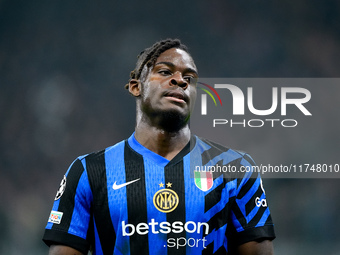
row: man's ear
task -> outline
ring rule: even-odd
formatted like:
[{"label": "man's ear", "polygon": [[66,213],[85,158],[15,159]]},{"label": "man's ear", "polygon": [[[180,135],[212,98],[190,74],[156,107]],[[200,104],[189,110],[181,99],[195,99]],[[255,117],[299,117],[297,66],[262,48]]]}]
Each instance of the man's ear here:
[{"label": "man's ear", "polygon": [[128,86],[129,84],[128,89],[130,94],[136,97],[139,97],[141,94],[141,84],[140,80],[134,79],[132,79],[130,80]]}]

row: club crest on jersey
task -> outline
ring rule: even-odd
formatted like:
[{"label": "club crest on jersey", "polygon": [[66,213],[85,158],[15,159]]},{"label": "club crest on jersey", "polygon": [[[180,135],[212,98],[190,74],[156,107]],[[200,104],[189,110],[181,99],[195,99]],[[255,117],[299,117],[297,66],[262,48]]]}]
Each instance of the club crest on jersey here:
[{"label": "club crest on jersey", "polygon": [[60,184],[60,186],[55,197],[55,201],[56,200],[60,199],[64,192],[66,187],[66,177],[65,174]]},{"label": "club crest on jersey", "polygon": [[199,189],[203,191],[207,191],[212,188],[213,184],[213,177],[212,172],[206,171],[194,171],[194,174],[195,184]]},{"label": "club crest on jersey", "polygon": [[[171,212],[176,209],[179,203],[179,199],[177,193],[171,189],[165,188],[156,192],[154,196],[153,197],[153,203],[154,205],[157,209],[158,210],[162,212],[167,213]],[[160,188],[164,186],[164,184],[159,184]],[[171,187],[171,186],[170,182],[169,184],[168,182],[167,187]]]}]

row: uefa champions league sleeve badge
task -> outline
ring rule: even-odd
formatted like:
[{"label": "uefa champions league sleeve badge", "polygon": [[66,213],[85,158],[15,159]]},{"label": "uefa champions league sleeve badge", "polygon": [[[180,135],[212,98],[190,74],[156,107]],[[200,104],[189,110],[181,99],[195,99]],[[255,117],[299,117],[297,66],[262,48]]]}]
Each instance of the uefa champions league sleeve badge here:
[{"label": "uefa champions league sleeve badge", "polygon": [[55,201],[56,200],[60,199],[64,192],[66,187],[66,177],[65,174],[60,184],[60,186],[55,197]]}]

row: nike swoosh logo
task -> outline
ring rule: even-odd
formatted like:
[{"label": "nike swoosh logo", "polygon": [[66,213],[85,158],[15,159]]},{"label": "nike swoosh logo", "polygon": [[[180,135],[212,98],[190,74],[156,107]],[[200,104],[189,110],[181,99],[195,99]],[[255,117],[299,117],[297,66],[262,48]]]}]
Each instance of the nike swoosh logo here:
[{"label": "nike swoosh logo", "polygon": [[112,187],[114,190],[117,190],[128,185],[140,180],[140,177],[139,179],[133,180],[129,182],[124,183],[119,185],[115,184],[117,183],[115,182]]}]

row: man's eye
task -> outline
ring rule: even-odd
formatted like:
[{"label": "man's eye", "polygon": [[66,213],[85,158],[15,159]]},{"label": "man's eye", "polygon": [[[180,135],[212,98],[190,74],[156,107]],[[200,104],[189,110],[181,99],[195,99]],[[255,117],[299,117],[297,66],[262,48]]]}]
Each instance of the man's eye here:
[{"label": "man's eye", "polygon": [[171,72],[168,70],[161,70],[157,73],[159,73],[163,75],[171,75]]},{"label": "man's eye", "polygon": [[195,77],[191,76],[185,76],[184,78],[188,83],[192,84],[196,84],[197,83],[197,79]]}]

